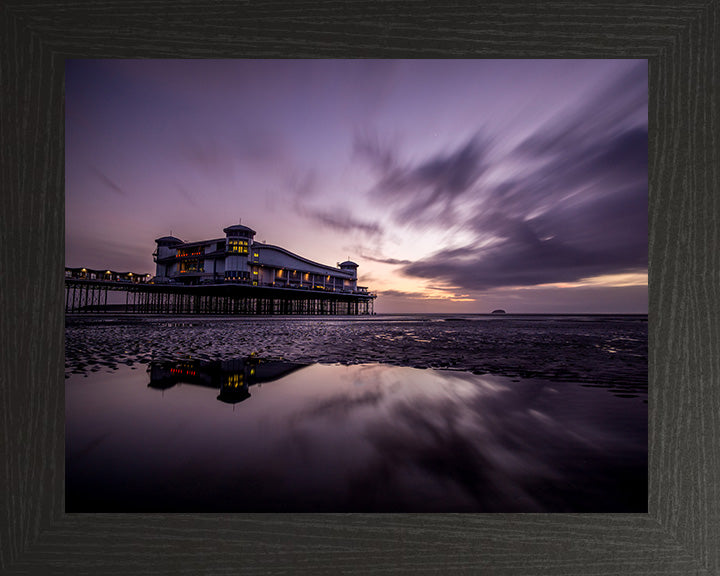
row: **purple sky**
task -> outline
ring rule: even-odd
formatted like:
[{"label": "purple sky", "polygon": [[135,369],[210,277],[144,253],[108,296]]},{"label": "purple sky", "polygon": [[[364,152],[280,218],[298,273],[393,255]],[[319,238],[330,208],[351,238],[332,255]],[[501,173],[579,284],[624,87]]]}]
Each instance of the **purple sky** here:
[{"label": "purple sky", "polygon": [[222,228],[241,221],[257,231],[256,239],[283,247],[331,266],[347,258],[359,263],[360,284],[377,291],[376,312],[489,312],[498,307],[513,312],[647,312],[648,94],[646,61],[617,60],[265,61],[237,60],[77,60],[66,63],[66,266],[154,273],[154,239],[170,233],[186,241],[223,237]]}]

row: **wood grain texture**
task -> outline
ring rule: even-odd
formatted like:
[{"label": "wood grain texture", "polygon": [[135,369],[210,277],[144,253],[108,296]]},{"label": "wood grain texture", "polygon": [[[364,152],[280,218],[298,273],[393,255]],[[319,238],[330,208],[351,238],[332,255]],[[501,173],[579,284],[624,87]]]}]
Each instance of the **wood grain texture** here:
[{"label": "wood grain texture", "polygon": [[[449,3],[360,1],[312,2],[165,1],[33,2],[13,0],[0,5],[0,297],[0,570],[4,574],[475,574],[510,575],[720,575],[720,268],[717,254],[720,170],[720,51],[720,0],[675,3],[602,1],[566,2]],[[62,304],[64,222],[63,79],[65,58],[144,57],[351,57],[648,58],[650,77],[650,482],[648,515],[64,515],[64,323]]]}]

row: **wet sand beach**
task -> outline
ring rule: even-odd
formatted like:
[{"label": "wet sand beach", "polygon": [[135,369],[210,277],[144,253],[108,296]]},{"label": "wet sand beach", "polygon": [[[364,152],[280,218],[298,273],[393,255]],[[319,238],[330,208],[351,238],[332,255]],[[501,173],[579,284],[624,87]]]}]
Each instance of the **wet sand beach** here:
[{"label": "wet sand beach", "polygon": [[232,358],[254,353],[264,357],[306,362],[357,364],[371,362],[419,368],[440,368],[524,378],[537,377],[555,381],[619,387],[627,391],[647,391],[647,316],[467,316],[410,315],[404,316],[346,317],[273,317],[251,318],[191,317],[77,317],[66,320],[66,374],[111,369],[120,365],[191,357],[206,360]]}]

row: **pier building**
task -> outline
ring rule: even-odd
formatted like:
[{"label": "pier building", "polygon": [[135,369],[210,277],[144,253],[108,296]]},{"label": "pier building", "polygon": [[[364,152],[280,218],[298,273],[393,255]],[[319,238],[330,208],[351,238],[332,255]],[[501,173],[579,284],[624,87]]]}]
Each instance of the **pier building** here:
[{"label": "pier building", "polygon": [[201,241],[185,242],[173,236],[158,237],[153,255],[156,266],[155,277],[149,274],[78,268],[65,268],[65,309],[67,313],[201,314],[246,315],[304,314],[313,315],[346,315],[373,314],[376,295],[363,286],[358,286],[357,264],[349,260],[339,263],[334,267],[310,260],[281,247],[254,241],[255,231],[239,224],[223,229],[225,236]]},{"label": "pier building", "polygon": [[224,228],[225,237],[186,243],[172,235],[156,239],[157,248],[153,255],[156,267],[155,283],[208,284],[242,284],[256,286],[267,286],[351,293],[367,293],[367,287],[357,286],[357,264],[349,260],[339,263],[334,267],[312,261],[281,247],[254,241],[255,231],[248,227],[239,224]]}]

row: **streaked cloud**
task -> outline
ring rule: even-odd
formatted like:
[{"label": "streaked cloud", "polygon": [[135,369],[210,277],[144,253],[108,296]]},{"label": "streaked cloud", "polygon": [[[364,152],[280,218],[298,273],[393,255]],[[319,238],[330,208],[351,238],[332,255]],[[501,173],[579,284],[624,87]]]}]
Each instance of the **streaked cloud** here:
[{"label": "streaked cloud", "polygon": [[455,202],[470,190],[487,168],[485,160],[486,146],[478,134],[451,150],[442,151],[419,162],[402,164],[395,156],[392,151],[382,146],[376,138],[356,137],[354,150],[357,154],[368,161],[378,174],[379,178],[370,193],[375,199],[381,199],[392,207],[396,221],[405,222],[422,223],[429,219],[450,221],[454,220]]},{"label": "streaked cloud", "polygon": [[94,175],[111,191],[124,197],[126,194],[125,190],[114,181],[110,178],[102,171],[96,167],[92,167],[91,170]]},{"label": "streaked cloud", "polygon": [[389,258],[377,257],[371,256],[365,253],[362,253],[361,256],[364,260],[368,260],[379,263],[393,265],[408,265],[412,263],[412,261],[404,259]]},{"label": "streaked cloud", "polygon": [[361,219],[353,216],[346,210],[342,208],[338,208],[333,210],[325,210],[303,206],[298,203],[297,211],[308,219],[322,227],[346,233],[351,232],[360,232],[371,237],[382,234],[382,227],[376,222]]},{"label": "streaked cloud", "polygon": [[477,201],[466,213],[465,228],[474,231],[475,241],[464,246],[444,249],[402,267],[406,275],[429,279],[438,279],[469,290],[484,290],[500,287],[532,286],[551,283],[574,282],[593,277],[643,272],[647,270],[648,138],[646,119],[647,99],[647,77],[642,64],[602,91],[604,95],[622,91],[624,95],[616,100],[595,98],[579,105],[576,111],[557,117],[542,126],[499,161],[499,165],[525,162],[521,169],[506,172],[505,178],[493,184],[484,181],[478,188]]}]

